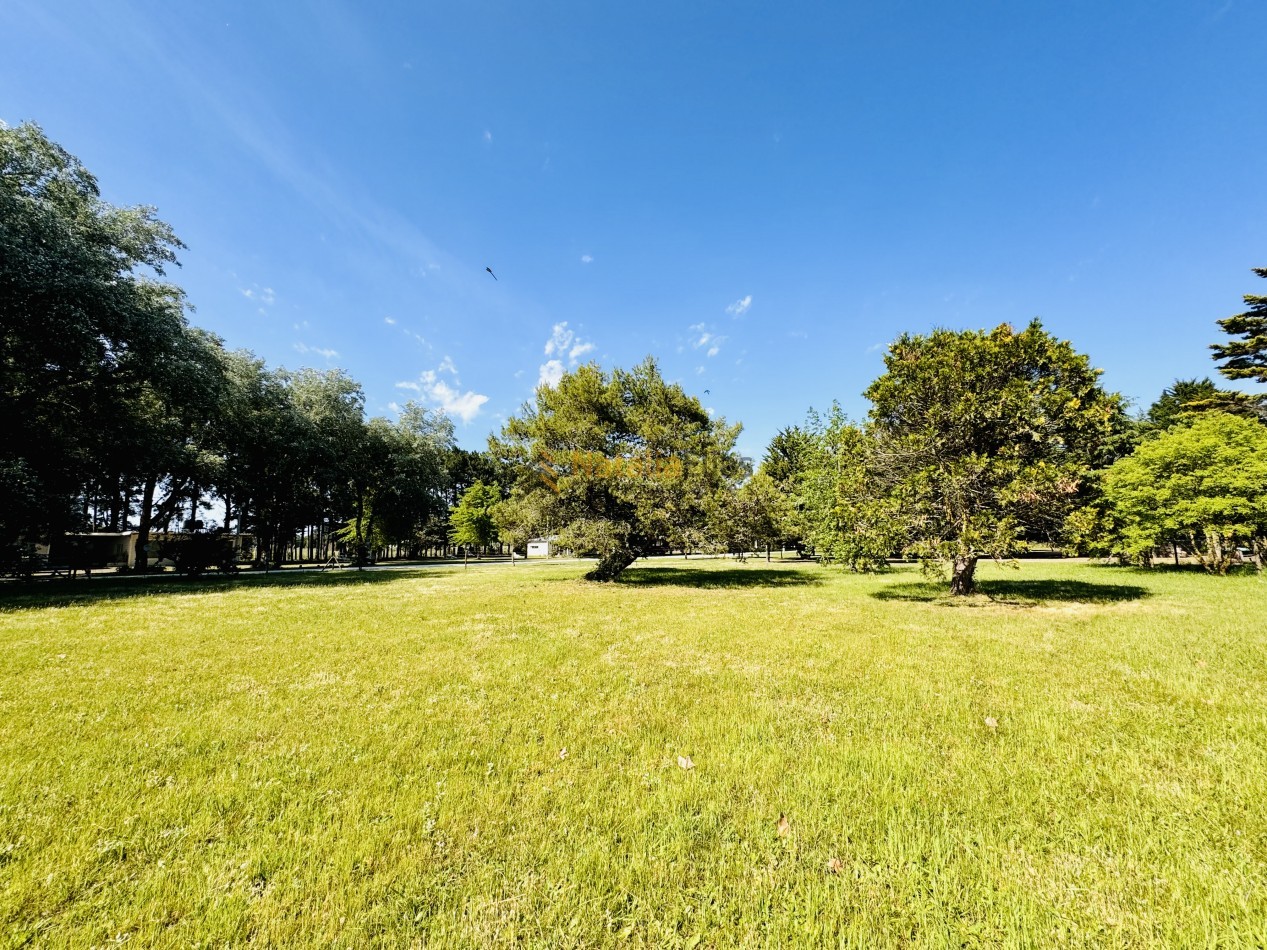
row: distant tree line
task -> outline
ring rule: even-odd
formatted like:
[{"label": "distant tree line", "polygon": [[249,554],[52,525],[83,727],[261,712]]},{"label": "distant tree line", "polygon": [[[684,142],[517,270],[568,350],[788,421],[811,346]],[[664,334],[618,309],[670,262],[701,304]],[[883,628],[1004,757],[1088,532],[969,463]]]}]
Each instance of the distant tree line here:
[{"label": "distant tree line", "polygon": [[[0,399],[10,435],[0,443],[0,544],[8,551],[71,532],[136,530],[143,553],[152,534],[175,527],[197,531],[214,508],[224,529],[252,535],[261,564],[337,549],[364,563],[380,553],[477,552],[499,543],[521,551],[532,537],[548,537],[559,548],[598,559],[589,577],[612,581],[639,558],[658,553],[724,552],[742,556],[784,547],[855,570],[879,569],[897,555],[945,572],[953,594],[972,594],[980,559],[1009,559],[1036,544],[1146,564],[1165,550],[1187,552],[1218,574],[1249,555],[1261,567],[1267,525],[1267,408],[1263,397],[1220,388],[1208,379],[1176,381],[1144,414],[1132,418],[1121,396],[1105,391],[1089,359],[1033,322],[1025,328],[901,335],[885,353],[885,372],[864,391],[872,406],[865,420],[851,421],[837,407],[778,432],[757,467],[735,450],[740,427],[714,416],[648,359],[630,370],[583,365],[546,387],[477,454],[456,448],[452,423],[441,413],[408,403],[395,419],[367,418],[361,386],[341,371],[275,369],[189,324],[183,292],[165,278],[183,245],[150,207],[116,208],[101,200],[97,183],[79,162],[30,124],[0,130]],[[1226,377],[1267,382],[1267,297],[1250,296],[1244,313],[1218,321],[1231,340],[1213,347]]]},{"label": "distant tree line", "polygon": [[32,124],[0,129],[0,397],[8,435],[0,443],[0,543],[7,552],[71,532],[136,530],[141,552],[155,531],[199,529],[214,502],[223,528],[254,535],[258,561],[279,563],[302,532],[310,552],[337,547],[362,560],[391,545],[406,552],[449,547],[447,512],[457,493],[478,479],[497,481],[487,456],[456,449],[452,424],[443,414],[409,403],[395,421],[366,417],[360,384],[341,371],[271,369],[247,351],[226,349],[221,339],[188,323],[185,295],[164,277],[183,245],[150,207],[115,208],[102,200],[94,176]]},{"label": "distant tree line", "polygon": [[[918,558],[930,571],[946,571],[953,594],[972,594],[980,559],[1008,560],[1036,546],[1148,565],[1167,546],[1177,557],[1180,547],[1214,573],[1249,558],[1262,570],[1267,519],[1267,400],[1200,380],[1177,381],[1144,414],[1132,418],[1122,397],[1105,391],[1087,358],[1034,322],[1025,328],[901,335],[886,351],[885,372],[865,390],[872,409],[863,422],[850,421],[837,407],[777,433],[756,470],[733,449],[740,429],[707,415],[698,400],[663,380],[654,361],[608,374],[591,364],[566,375],[489,441],[492,454],[517,477],[509,498],[489,509],[505,540],[548,531],[573,550],[599,556],[590,578],[611,581],[640,556],[675,551],[750,553],[785,546],[853,570],[880,570],[894,557]],[[1251,343],[1214,347],[1226,376],[1266,381],[1265,298],[1248,297],[1250,312],[1220,323]],[[596,454],[612,461],[601,467],[589,460]]]}]

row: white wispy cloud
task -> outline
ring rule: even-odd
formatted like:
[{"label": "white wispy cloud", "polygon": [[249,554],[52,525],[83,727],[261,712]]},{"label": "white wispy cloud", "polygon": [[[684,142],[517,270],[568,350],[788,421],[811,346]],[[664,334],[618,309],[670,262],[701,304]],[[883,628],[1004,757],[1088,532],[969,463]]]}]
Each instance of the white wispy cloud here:
[{"label": "white wispy cloud", "polygon": [[537,387],[544,385],[553,388],[558,385],[565,371],[563,363],[559,360],[549,360],[540,366]]},{"label": "white wispy cloud", "polygon": [[479,414],[482,406],[488,402],[489,397],[471,390],[461,391],[460,386],[451,385],[445,380],[439,378],[438,373],[445,372],[452,373],[457,384],[456,369],[447,355],[437,369],[423,371],[417,381],[402,381],[395,384],[398,389],[415,392],[448,415],[468,424]]},{"label": "white wispy cloud", "polygon": [[334,359],[339,355],[338,351],[330,348],[323,348],[310,346],[302,342],[295,342],[294,349],[301,354],[305,355],[310,354],[321,356],[328,361]]},{"label": "white wispy cloud", "polygon": [[589,253],[581,255],[580,260],[583,263],[587,264],[592,263],[594,259]]},{"label": "white wispy cloud", "polygon": [[[269,105],[268,97],[253,96],[249,78],[209,70],[200,54],[173,40],[169,23],[146,14],[132,4],[119,4],[110,8],[108,23],[128,35],[127,55],[153,69],[190,110],[219,123],[244,152],[281,186],[300,198],[340,230],[355,233],[377,246],[381,253],[411,266],[437,272],[446,284],[468,286],[475,281],[470,262],[456,258],[429,237],[393,205],[377,201],[354,180],[333,174],[289,128],[284,116]],[[364,40],[362,22],[352,16],[349,4],[325,4],[317,21],[326,22],[325,35],[339,40],[330,47],[341,51],[358,66],[381,65],[379,56]],[[357,267],[376,268],[376,264],[356,263]],[[264,289],[254,287],[251,292],[262,294]]]},{"label": "white wispy cloud", "polygon": [[570,348],[575,337],[575,333],[568,328],[568,323],[564,321],[553,325],[551,337],[546,342],[544,348],[544,354],[548,356],[565,353]]},{"label": "white wispy cloud", "polygon": [[692,343],[693,349],[706,349],[706,356],[711,357],[718,355],[722,345],[727,338],[710,331],[703,322],[690,327],[693,336]]},{"label": "white wispy cloud", "polygon": [[539,367],[538,385],[556,386],[565,371],[565,364],[575,367],[582,357],[595,350],[595,343],[581,339],[564,321],[553,325],[551,335],[544,345],[544,354],[551,358]]},{"label": "white wispy cloud", "polygon": [[276,298],[275,291],[270,287],[259,288],[257,285],[250,288],[241,288],[240,291],[244,297],[260,305],[259,314],[265,314],[265,308],[275,303]]},{"label": "white wispy cloud", "polygon": [[483,134],[483,141],[486,143],[490,143],[493,141],[493,137],[491,131],[486,129]]},{"label": "white wispy cloud", "polygon": [[384,321],[387,325],[392,326],[396,325],[397,321],[396,319],[390,316],[385,316]]},{"label": "white wispy cloud", "polygon": [[736,317],[741,316],[748,311],[754,298],[749,294],[744,297],[732,303],[725,308],[726,312]]},{"label": "white wispy cloud", "polygon": [[470,391],[463,393],[442,381],[436,381],[430,391],[430,396],[447,415],[455,416],[465,423],[469,423],[480,412],[481,408],[488,400],[488,396]]}]

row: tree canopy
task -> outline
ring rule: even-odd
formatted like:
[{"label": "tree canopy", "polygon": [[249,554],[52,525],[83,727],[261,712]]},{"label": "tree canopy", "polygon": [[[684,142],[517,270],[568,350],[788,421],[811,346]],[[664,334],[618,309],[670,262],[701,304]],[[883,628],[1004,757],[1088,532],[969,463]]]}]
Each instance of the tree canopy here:
[{"label": "tree canopy", "polygon": [[[865,391],[873,407],[862,425],[838,411],[777,433],[757,474],[735,449],[740,427],[714,417],[648,359],[630,370],[584,365],[543,387],[483,453],[456,448],[452,423],[442,414],[409,403],[395,420],[367,418],[361,385],[341,370],[278,369],[190,324],[184,293],[165,278],[183,244],[150,206],[112,207],[85,166],[31,124],[0,128],[0,407],[9,428],[0,446],[0,548],[12,550],[83,529],[137,530],[143,556],[151,535],[179,525],[197,530],[214,499],[223,505],[223,522],[255,535],[257,560],[276,564],[314,533],[352,548],[361,562],[385,545],[487,545],[499,535],[514,547],[547,530],[563,548],[599,557],[591,579],[613,580],[638,557],[667,550],[723,550],[738,554],[787,540],[854,569],[874,569],[899,550],[951,568],[951,591],[969,594],[979,557],[1008,557],[1029,541],[1065,539],[1138,551],[1183,532],[1217,570],[1231,544],[1263,536],[1255,514],[1261,431],[1267,401],[1202,380],[1176,380],[1133,426],[1088,360],[1034,322],[1024,329],[904,334],[887,350],[884,374]],[[1267,382],[1267,296],[1246,295],[1246,311],[1218,322],[1234,340],[1213,346],[1223,376]],[[1139,451],[1110,470],[1138,439]]]},{"label": "tree canopy", "polygon": [[77,159],[48,139],[37,125],[26,124],[13,128],[0,126],[0,407],[10,434],[0,445],[0,542],[48,535],[82,526],[85,484],[176,473],[178,478],[192,477],[187,469],[198,460],[187,450],[190,427],[206,424],[218,377],[219,341],[187,326],[183,291],[160,279],[183,245],[150,207],[117,208],[101,200],[97,181]]},{"label": "tree canopy", "polygon": [[477,481],[462,493],[457,505],[450,514],[450,537],[453,543],[463,548],[467,557],[471,547],[483,548],[498,538],[498,528],[493,512],[502,499],[496,487]]},{"label": "tree canopy", "polygon": [[1149,435],[1169,428],[1183,420],[1191,413],[1216,410],[1254,418],[1261,418],[1267,414],[1267,404],[1264,400],[1239,391],[1222,389],[1208,378],[1175,380],[1149,408],[1141,421],[1142,434]]},{"label": "tree canopy", "polygon": [[865,391],[872,404],[868,429],[874,441],[872,473],[881,494],[895,500],[909,538],[909,549],[928,561],[950,563],[952,593],[972,593],[978,558],[1011,556],[1027,537],[1054,537],[1084,488],[1084,472],[1109,460],[1126,421],[1121,399],[1101,388],[1098,371],[1068,343],[1054,339],[1036,320],[1020,332],[1005,324],[990,332],[937,330],[926,336],[904,334],[887,349],[886,372]]},{"label": "tree canopy", "polygon": [[1161,544],[1182,539],[1210,572],[1225,573],[1235,559],[1235,545],[1239,542],[1260,550],[1267,530],[1267,427],[1243,417],[1214,411],[1193,415],[1157,436],[1140,444],[1132,454],[1117,461],[1104,475],[1103,488],[1110,518],[1105,523],[1115,545],[1128,554],[1146,555]]},{"label": "tree canopy", "polygon": [[709,416],[697,399],[663,379],[655,361],[649,358],[631,370],[615,369],[608,373],[591,363],[564,374],[556,386],[540,385],[534,402],[505,424],[500,438],[490,440],[493,453],[518,467],[521,491],[535,492],[535,510],[559,529],[559,543],[578,552],[598,554],[600,563],[586,576],[594,580],[613,580],[638,558],[670,546],[681,548],[704,536],[708,521],[708,501],[718,489],[737,486],[747,467],[733,448],[740,428]]},{"label": "tree canopy", "polygon": [[406,405],[397,422],[366,420],[361,386],[342,371],[269,369],[249,352],[227,352],[218,338],[189,324],[183,291],[162,279],[183,246],[151,207],[117,208],[101,200],[97,181],[76,158],[48,139],[37,126],[0,127],[0,406],[9,436],[0,443],[0,546],[10,548],[84,529],[120,530],[135,524],[142,555],[154,527],[198,527],[209,496],[224,503],[224,520],[255,533],[260,560],[277,561],[302,526],[350,521],[349,543],[360,552],[377,541],[410,540],[445,507],[453,445],[452,424],[441,414]]},{"label": "tree canopy", "polygon": [[[1216,359],[1224,362],[1217,368],[1228,379],[1252,379],[1267,384],[1267,295],[1245,295],[1243,299],[1247,308],[1245,312],[1217,321],[1218,325],[1228,334],[1236,339],[1226,343],[1210,345]],[[1263,278],[1267,278],[1267,268],[1253,268],[1254,273]]]},{"label": "tree canopy", "polygon": [[876,475],[876,442],[866,428],[850,421],[836,405],[824,419],[811,412],[797,486],[801,529],[805,540],[822,561],[841,564],[856,572],[884,568],[889,557],[905,547],[908,539],[899,500]]}]

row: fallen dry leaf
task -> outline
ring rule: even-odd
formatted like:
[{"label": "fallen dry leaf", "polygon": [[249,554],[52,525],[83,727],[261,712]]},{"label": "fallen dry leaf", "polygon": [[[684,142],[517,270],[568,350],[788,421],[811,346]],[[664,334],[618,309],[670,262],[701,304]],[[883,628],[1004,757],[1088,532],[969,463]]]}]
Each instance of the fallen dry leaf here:
[{"label": "fallen dry leaf", "polygon": [[777,832],[780,837],[786,836],[790,833],[791,827],[790,822],[784,813],[781,813],[777,824]]},{"label": "fallen dry leaf", "polygon": [[840,875],[843,871],[844,866],[842,861],[837,857],[832,857],[827,864],[827,868],[828,872],[834,875]]},{"label": "fallen dry leaf", "polygon": [[997,718],[988,715],[984,720],[985,724],[989,729],[993,730],[997,729],[998,723]]},{"label": "fallen dry leaf", "polygon": [[690,756],[678,756],[677,760],[678,764],[682,769],[687,770],[693,769],[695,766]]}]

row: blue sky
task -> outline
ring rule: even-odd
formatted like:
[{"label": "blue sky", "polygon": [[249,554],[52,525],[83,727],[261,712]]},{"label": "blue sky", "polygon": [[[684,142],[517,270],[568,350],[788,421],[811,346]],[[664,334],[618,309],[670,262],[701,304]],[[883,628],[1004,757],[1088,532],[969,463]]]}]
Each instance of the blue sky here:
[{"label": "blue sky", "polygon": [[716,412],[746,425],[740,448],[758,458],[774,431],[837,399],[856,418],[866,413],[861,391],[882,371],[882,347],[902,331],[1022,324],[1036,316],[1104,368],[1106,384],[1146,406],[1175,377],[1213,375],[1214,320],[1239,311],[1241,294],[1267,292],[1249,268],[1267,265],[1267,76],[1261,68],[1267,4],[1242,0],[798,3],[366,3],[7,2],[0,5],[0,120],[34,120],[97,174],[107,201],[153,204],[189,246],[175,277],[195,305],[194,322],[280,366],[344,367],[365,386],[369,411],[383,415],[408,397],[450,409],[463,444],[476,448],[550,376],[583,360],[629,366],[649,354]]}]

